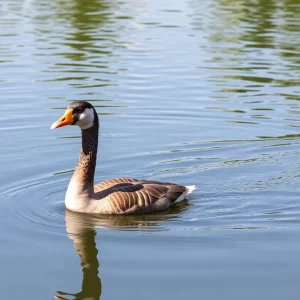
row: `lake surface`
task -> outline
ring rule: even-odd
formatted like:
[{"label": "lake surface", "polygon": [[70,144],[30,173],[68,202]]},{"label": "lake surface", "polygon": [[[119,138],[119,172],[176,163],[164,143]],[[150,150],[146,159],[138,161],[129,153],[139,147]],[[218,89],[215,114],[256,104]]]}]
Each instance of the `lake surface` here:
[{"label": "lake surface", "polygon": [[[269,0],[253,1],[239,0],[125,1],[35,0],[0,0],[0,78],[1,102],[0,125],[1,144],[0,227],[0,287],[1,299],[94,299],[184,299],[298,299],[300,290],[300,245],[299,234],[300,216],[299,187],[300,165],[300,1]],[[90,100],[99,113],[101,128],[96,181],[123,176],[174,182],[198,187],[192,196],[167,211],[143,216],[108,216],[90,217],[65,211],[64,195],[78,156],[80,145],[80,130],[71,126],[53,131],[49,127],[63,112],[68,104],[75,100]]]}]

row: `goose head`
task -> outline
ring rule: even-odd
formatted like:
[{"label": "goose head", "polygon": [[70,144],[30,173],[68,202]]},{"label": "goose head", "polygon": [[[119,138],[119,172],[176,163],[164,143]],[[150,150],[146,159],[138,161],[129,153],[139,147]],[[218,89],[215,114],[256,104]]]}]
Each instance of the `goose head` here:
[{"label": "goose head", "polygon": [[91,128],[94,124],[95,115],[96,113],[94,108],[89,102],[83,101],[73,101],[67,108],[65,112],[62,117],[52,124],[51,129],[54,129],[68,125],[76,125],[80,127],[82,129],[86,129]]}]

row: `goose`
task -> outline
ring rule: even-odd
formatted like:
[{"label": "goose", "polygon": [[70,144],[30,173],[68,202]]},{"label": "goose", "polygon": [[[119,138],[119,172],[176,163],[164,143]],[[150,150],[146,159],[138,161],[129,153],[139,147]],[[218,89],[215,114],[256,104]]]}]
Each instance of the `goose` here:
[{"label": "goose", "polygon": [[82,145],[78,162],[68,187],[65,197],[65,205],[67,209],[75,212],[95,214],[143,214],[150,213],[166,209],[176,202],[183,200],[185,196],[193,192],[196,186],[185,186],[173,183],[150,180],[143,180],[132,178],[119,178],[109,179],[99,183],[94,186],[94,177],[96,164],[98,144],[99,122],[98,115],[93,105],[85,101],[73,101],[67,108],[62,117],[52,124],[51,129],[59,128],[68,125],[76,125],[80,127],[82,135]]}]

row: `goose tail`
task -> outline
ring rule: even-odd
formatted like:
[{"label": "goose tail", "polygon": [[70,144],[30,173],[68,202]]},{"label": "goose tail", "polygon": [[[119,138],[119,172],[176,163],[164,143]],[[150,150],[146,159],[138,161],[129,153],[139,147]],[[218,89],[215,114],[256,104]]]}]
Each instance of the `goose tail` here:
[{"label": "goose tail", "polygon": [[195,185],[191,186],[185,186],[186,190],[186,191],[181,194],[175,201],[175,202],[179,202],[185,199],[186,195],[190,194],[191,193],[196,189]]},{"label": "goose tail", "polygon": [[191,194],[196,188],[196,186],[194,185],[190,186],[185,186],[187,190],[186,195]]}]

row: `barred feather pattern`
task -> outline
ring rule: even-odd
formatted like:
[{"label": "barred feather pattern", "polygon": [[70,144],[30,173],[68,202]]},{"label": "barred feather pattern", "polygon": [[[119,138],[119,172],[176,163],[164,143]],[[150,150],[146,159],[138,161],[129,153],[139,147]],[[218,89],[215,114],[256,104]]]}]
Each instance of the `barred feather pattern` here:
[{"label": "barred feather pattern", "polygon": [[105,205],[106,213],[113,214],[121,214],[144,213],[151,212],[167,208],[177,200],[182,195],[187,192],[187,187],[167,182],[162,182],[147,180],[140,180],[133,178],[116,178],[102,182],[95,186],[95,193],[93,198],[101,201],[105,201]]}]

